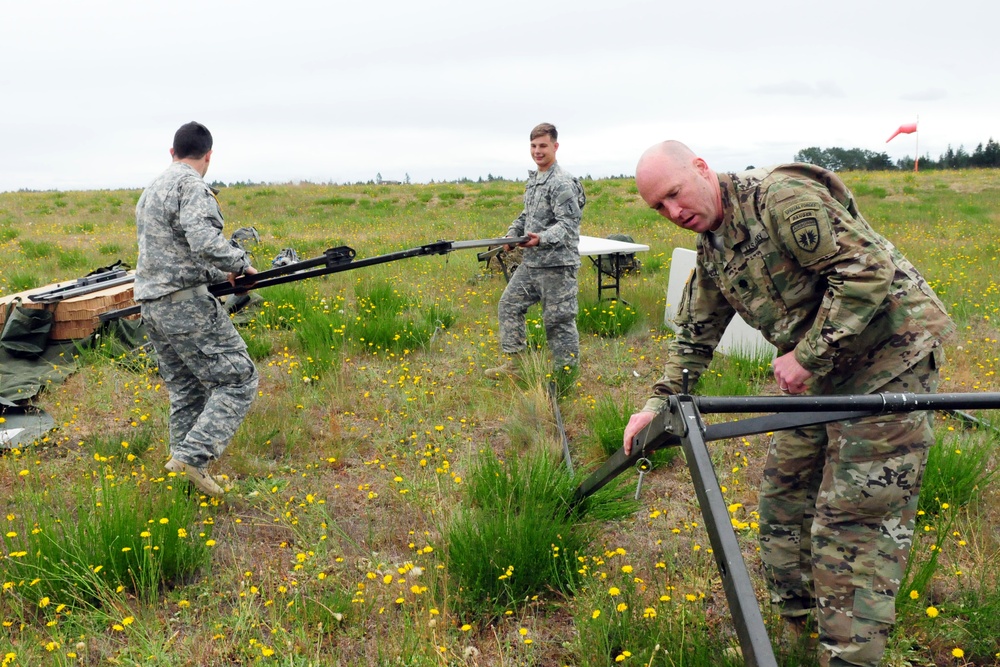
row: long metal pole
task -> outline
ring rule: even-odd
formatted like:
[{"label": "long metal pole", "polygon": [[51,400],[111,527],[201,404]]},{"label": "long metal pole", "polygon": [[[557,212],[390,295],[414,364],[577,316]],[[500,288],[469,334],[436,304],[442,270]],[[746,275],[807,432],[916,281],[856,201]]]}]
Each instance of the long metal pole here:
[{"label": "long metal pole", "polygon": [[889,393],[854,395],[812,396],[769,396],[723,397],[699,396],[693,398],[702,413],[804,412],[816,411],[829,412],[864,410],[887,413],[945,409],[993,409],[1000,408],[1000,392],[971,392],[965,393],[915,394],[911,393]]},{"label": "long metal pole", "polygon": [[[321,276],[414,257],[449,253],[454,250],[507,244],[514,245],[528,241],[528,236],[461,241],[438,241],[418,247],[363,259],[355,260],[355,250],[345,246],[327,250],[323,256],[238,278],[235,286],[228,283],[220,283],[208,286],[209,292],[217,297]],[[103,313],[98,317],[103,322],[138,314],[141,307],[137,305]]]}]

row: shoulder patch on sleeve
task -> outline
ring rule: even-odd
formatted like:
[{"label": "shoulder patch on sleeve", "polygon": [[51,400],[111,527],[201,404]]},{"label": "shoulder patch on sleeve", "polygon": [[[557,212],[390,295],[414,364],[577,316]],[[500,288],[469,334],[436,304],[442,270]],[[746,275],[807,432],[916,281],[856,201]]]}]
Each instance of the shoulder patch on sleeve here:
[{"label": "shoulder patch on sleeve", "polygon": [[573,178],[568,179],[562,180],[553,185],[552,191],[554,195],[554,204],[557,206],[563,206],[571,202],[576,203],[577,208],[582,208],[580,197],[583,189],[578,190]]},{"label": "shoulder patch on sleeve", "polygon": [[836,236],[822,201],[817,198],[800,196],[779,207],[778,218],[782,235],[802,266],[808,266],[834,255],[837,250]]}]

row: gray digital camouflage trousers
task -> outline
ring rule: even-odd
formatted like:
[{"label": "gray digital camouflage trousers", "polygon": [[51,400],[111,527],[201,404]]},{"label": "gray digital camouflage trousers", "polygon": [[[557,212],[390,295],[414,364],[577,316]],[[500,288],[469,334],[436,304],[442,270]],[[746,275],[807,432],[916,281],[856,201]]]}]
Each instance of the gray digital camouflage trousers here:
[{"label": "gray digital camouflage trousers", "polygon": [[[935,439],[927,411],[884,415],[775,433],[767,458],[759,501],[761,554],[773,600],[786,617],[803,616],[813,610],[817,615],[822,665],[879,665],[895,616],[895,601],[911,547],[920,486],[929,448]],[[880,388],[880,392],[932,393],[937,389],[938,373],[933,352],[909,370]]]},{"label": "gray digital camouflage trousers", "polygon": [[532,305],[541,302],[543,323],[545,328],[547,342],[555,365],[559,367],[577,365],[579,358],[579,336],[576,324],[578,309],[577,267],[568,266],[543,268],[527,266],[521,264],[514,272],[499,302],[498,311],[501,348],[505,353],[514,354],[523,351],[527,345],[526,314]]},{"label": "gray digital camouflage trousers", "polygon": [[142,317],[157,355],[159,371],[168,390],[170,401],[170,452],[173,457],[190,465],[202,467],[221,456],[248,412],[258,385],[258,373],[247,352],[246,345],[216,298],[206,295],[172,304],[165,300],[142,303]]}]

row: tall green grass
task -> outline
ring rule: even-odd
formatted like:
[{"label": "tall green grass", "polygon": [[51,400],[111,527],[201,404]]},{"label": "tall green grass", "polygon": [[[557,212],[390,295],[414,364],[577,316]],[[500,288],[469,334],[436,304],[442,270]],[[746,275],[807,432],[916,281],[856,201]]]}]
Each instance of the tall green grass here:
[{"label": "tall green grass", "polygon": [[942,504],[957,507],[967,506],[986,492],[992,486],[998,470],[992,463],[1000,445],[1000,437],[992,430],[937,431],[935,443],[930,448],[925,468],[919,501],[919,510],[928,514],[938,513]]},{"label": "tall green grass", "polygon": [[744,350],[736,349],[724,354],[717,353],[709,367],[699,380],[697,386],[697,393],[708,396],[742,396],[759,394],[764,385],[773,380],[771,365],[772,355],[768,352],[754,348]]},{"label": "tall green grass", "polygon": [[[76,605],[92,605],[105,598],[106,591],[124,588],[150,604],[166,586],[181,584],[207,564],[211,545],[212,519],[200,506],[197,496],[191,497],[187,483],[172,476],[156,478],[142,472],[134,474],[135,451],[145,451],[141,436],[138,441],[110,438],[95,444],[94,458],[100,463],[100,474],[65,485],[53,486],[29,479],[15,491],[14,502],[21,510],[8,515],[1,539],[7,556],[0,564],[0,574],[7,591],[33,607],[46,606],[51,602]],[[113,447],[116,453],[100,454]]]},{"label": "tall green grass", "polygon": [[394,352],[426,346],[437,329],[445,329],[455,322],[455,314],[448,309],[435,305],[424,309],[408,294],[384,281],[371,284],[362,284],[356,290],[357,301],[356,306],[357,315],[349,323],[349,337],[359,349],[371,352],[389,351]]},{"label": "tall green grass", "polygon": [[[897,604],[904,609],[918,607],[920,597],[911,597],[911,591],[926,592],[939,569],[942,553],[951,537],[952,529],[959,517],[988,492],[994,481],[996,469],[992,464],[1000,439],[993,430],[937,431],[934,443],[929,450],[918,503],[918,524],[907,568],[906,582],[897,596]],[[1000,596],[991,602],[1000,606]],[[983,598],[984,603],[991,604],[990,598]]]},{"label": "tall green grass", "polygon": [[581,334],[592,334],[604,337],[622,337],[633,331],[641,319],[641,315],[626,302],[611,299],[580,304],[577,320],[578,329]]},{"label": "tall green grass", "polygon": [[626,516],[635,509],[635,504],[623,499],[623,492],[615,486],[573,509],[569,503],[578,482],[554,456],[544,450],[503,460],[484,449],[476,458],[466,483],[466,506],[457,510],[446,532],[448,551],[447,567],[463,613],[473,616],[485,614],[496,617],[533,597],[553,592],[566,596],[574,594],[580,579],[579,562],[595,539],[597,527],[594,520],[609,520]]},{"label": "tall green grass", "polygon": [[4,272],[3,276],[6,280],[7,288],[10,293],[14,293],[29,290],[44,285],[39,275],[30,269],[10,270]]},{"label": "tall green grass", "polygon": [[27,259],[32,260],[43,259],[56,254],[57,248],[56,244],[50,241],[35,241],[27,238],[23,238],[19,241],[22,252]]},{"label": "tall green grass", "polygon": [[425,307],[409,293],[382,280],[358,283],[355,289],[355,299],[349,303],[339,295],[331,296],[309,291],[302,285],[282,285],[270,289],[262,309],[256,313],[250,332],[243,335],[258,356],[268,349],[263,339],[269,331],[291,329],[305,376],[317,379],[332,372],[336,374],[344,349],[370,354],[397,353],[426,347],[439,330],[445,330],[455,322],[457,316],[449,308],[435,304]]}]

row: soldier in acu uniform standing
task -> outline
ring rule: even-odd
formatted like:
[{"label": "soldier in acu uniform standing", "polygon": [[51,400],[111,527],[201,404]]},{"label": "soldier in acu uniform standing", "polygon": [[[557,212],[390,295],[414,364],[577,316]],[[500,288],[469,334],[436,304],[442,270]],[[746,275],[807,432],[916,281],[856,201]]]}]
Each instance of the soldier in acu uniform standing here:
[{"label": "soldier in acu uniform standing", "polygon": [[531,306],[541,301],[547,341],[557,370],[569,371],[577,366],[579,359],[579,337],[576,325],[578,307],[579,231],[585,196],[579,181],[560,167],[556,160],[558,132],[552,124],[542,123],[530,132],[531,157],[539,169],[530,171],[524,197],[524,209],[507,230],[506,237],[528,236],[529,240],[519,245],[525,249],[521,263],[511,277],[500,300],[498,310],[501,349],[505,356],[500,365],[485,371],[487,377],[494,378],[502,374],[516,374],[514,356],[523,351],[527,346],[526,313]]},{"label": "soldier in acu uniform standing", "polygon": [[[624,434],[624,449],[665,403],[663,396],[681,391],[682,369],[688,368],[694,382],[706,368],[729,321],[737,312],[777,348],[772,372],[783,393],[823,395],[892,392],[930,393],[936,391],[943,339],[956,329],[939,300],[913,265],[863,219],[849,190],[834,173],[802,163],[719,175],[682,143],[670,141],[650,147],[637,164],[636,183],[642,200],[673,223],[698,234],[696,268],[686,285],[677,316],[678,334],[672,342],[665,372],[642,411],[632,416]],[[774,602],[793,627],[804,628],[807,617],[816,614],[821,665],[879,665],[895,616],[894,600],[900,586],[912,540],[920,483],[933,434],[929,414],[919,411],[777,432],[768,451],[759,499],[761,556]]]},{"label": "soldier in acu uniform standing", "polygon": [[223,218],[214,193],[204,180],[212,154],[213,138],[205,126],[191,121],[178,129],[170,150],[174,162],[143,191],[136,208],[137,231],[139,251],[133,292],[158,360],[159,371],[170,393],[170,459],[166,464],[167,471],[183,475],[203,493],[218,497],[224,491],[207,472],[208,463],[220,457],[247,413],[258,385],[258,374],[243,341],[219,301],[208,292],[207,285],[256,273],[245,250],[223,237]]}]

